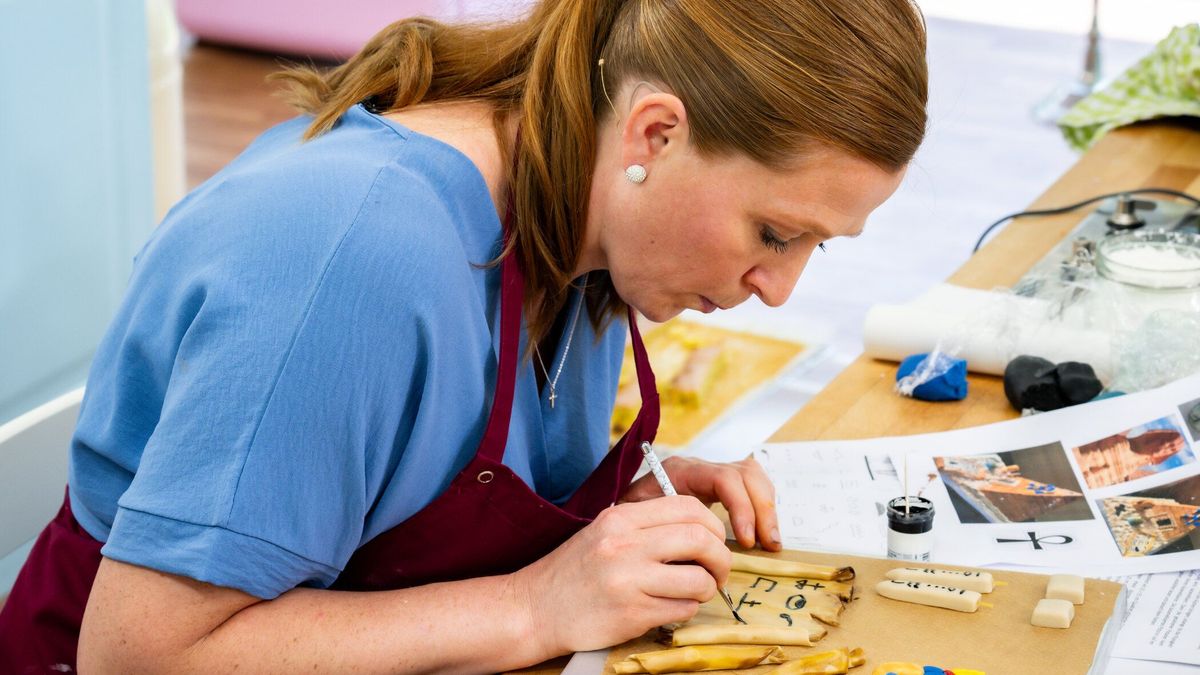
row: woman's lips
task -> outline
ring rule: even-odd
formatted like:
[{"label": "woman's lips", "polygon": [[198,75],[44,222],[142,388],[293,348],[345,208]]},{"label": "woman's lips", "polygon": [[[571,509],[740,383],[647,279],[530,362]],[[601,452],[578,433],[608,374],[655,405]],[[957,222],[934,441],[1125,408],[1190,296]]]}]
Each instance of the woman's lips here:
[{"label": "woman's lips", "polygon": [[701,304],[701,311],[706,314],[710,313],[719,308],[720,307],[704,296],[700,296]]}]

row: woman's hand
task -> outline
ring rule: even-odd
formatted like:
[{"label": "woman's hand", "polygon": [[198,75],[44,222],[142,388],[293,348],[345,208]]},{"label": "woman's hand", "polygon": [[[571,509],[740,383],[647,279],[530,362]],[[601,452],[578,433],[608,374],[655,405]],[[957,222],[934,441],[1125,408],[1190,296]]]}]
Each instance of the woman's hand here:
[{"label": "woman's hand", "polygon": [[[729,463],[714,463],[698,459],[675,456],[663,460],[663,465],[679,495],[692,495],[707,505],[719,501],[727,508],[735,537],[740,545],[747,548],[754,546],[757,541],[764,550],[777,551],[782,549],[775,503],[775,492],[773,484],[762,467],[751,455],[741,461]],[[632,484],[621,498],[621,502],[638,502],[662,496],[662,491],[652,475],[648,474]]]},{"label": "woman's hand", "polygon": [[510,576],[519,595],[527,599],[530,623],[543,641],[542,652],[549,655],[606,647],[634,638],[659,625],[690,620],[701,603],[714,597],[717,585],[726,583],[732,558],[724,543],[724,527],[717,517],[694,497],[676,496],[650,502],[621,504],[606,509],[592,522],[548,555]]}]

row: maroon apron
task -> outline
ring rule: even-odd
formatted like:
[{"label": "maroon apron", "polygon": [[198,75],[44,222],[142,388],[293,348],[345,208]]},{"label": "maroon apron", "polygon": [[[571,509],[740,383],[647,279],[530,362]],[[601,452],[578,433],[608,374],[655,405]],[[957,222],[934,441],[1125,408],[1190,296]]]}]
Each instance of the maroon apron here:
[{"label": "maroon apron", "polygon": [[514,396],[524,282],[513,254],[502,263],[500,358],[491,415],[474,459],[454,478],[447,490],[415,515],[363,545],[354,553],[333,587],[348,590],[384,590],[515,571],[546,555],[596,517],[598,513],[616,502],[642,462],[641,442],[654,440],[659,420],[659,403],[654,378],[631,308],[628,315],[635,362],[643,406],[632,426],[562,508],[542,498],[510,469],[502,464]]},{"label": "maroon apron", "polygon": [[102,543],[92,538],[77,522],[71,512],[68,492],[58,514],[40,534],[16,580],[11,593],[0,612],[0,673],[19,675],[49,673],[74,672],[79,632],[86,603],[100,563]]},{"label": "maroon apron", "polygon": [[[383,590],[514,571],[546,555],[616,501],[632,479],[642,459],[640,443],[654,440],[659,420],[659,404],[653,374],[631,309],[628,318],[643,408],[627,433],[562,507],[544,500],[502,462],[509,430],[518,361],[524,281],[513,254],[502,263],[500,356],[491,414],[476,455],[440,496],[407,520],[369,541],[354,553],[333,587],[338,589]],[[0,673],[56,673],[75,666],[79,630],[86,601],[99,566],[101,543],[88,536],[71,514],[68,495],[56,519],[41,533],[0,615]]]}]

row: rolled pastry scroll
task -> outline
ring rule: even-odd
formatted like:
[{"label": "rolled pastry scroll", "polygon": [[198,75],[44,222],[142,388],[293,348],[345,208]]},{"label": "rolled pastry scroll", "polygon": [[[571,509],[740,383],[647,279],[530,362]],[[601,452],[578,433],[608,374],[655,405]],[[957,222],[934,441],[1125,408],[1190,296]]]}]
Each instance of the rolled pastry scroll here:
[{"label": "rolled pastry scroll", "polygon": [[878,582],[876,590],[879,594],[891,599],[912,603],[944,608],[962,612],[972,613],[978,610],[981,597],[979,592],[919,582],[891,580]]},{"label": "rolled pastry scroll", "polygon": [[[845,602],[852,600],[854,595],[854,584],[850,582],[836,581],[820,579],[789,577],[776,577],[775,580],[788,586],[800,590],[827,593]],[[741,571],[732,570],[728,579],[728,586],[734,588],[753,587],[759,575]]]},{"label": "rolled pastry scroll", "polygon": [[612,665],[618,675],[642,673],[694,672],[748,668],[765,664],[779,664],[786,660],[779,646],[730,646],[700,645],[634,654]]},{"label": "rolled pastry scroll", "polygon": [[676,647],[692,645],[731,644],[777,645],[784,646],[811,646],[826,635],[826,629],[811,619],[790,627],[734,624],[730,625],[720,625],[710,624],[688,625],[675,629],[672,638],[672,645]]},{"label": "rolled pastry scroll", "polygon": [[[803,617],[810,617],[828,625],[837,626],[846,605],[835,595],[824,592],[825,581],[820,582],[821,589],[815,589],[807,580],[801,588],[797,580],[786,578],[766,580],[767,584],[779,584],[773,593],[761,593],[762,589],[770,586],[759,583],[756,590],[752,583],[760,577],[737,572],[730,574],[728,583],[740,616],[750,624],[783,625],[786,620],[781,618],[781,612],[790,615],[793,621]],[[721,600],[715,599],[702,604],[697,614],[688,624],[708,623],[728,624],[733,622],[728,609]],[[739,602],[740,589],[751,589],[748,598],[751,602]]]},{"label": "rolled pastry scroll", "polygon": [[852,567],[837,567],[818,565],[787,560],[762,557],[733,552],[733,562],[732,569],[763,575],[825,580],[848,581],[854,579],[854,571]]},{"label": "rolled pastry scroll", "polygon": [[889,570],[886,574],[887,578],[891,580],[923,582],[942,585],[984,593],[991,593],[994,585],[992,574],[987,572],[948,570],[940,569],[907,567]]},{"label": "rolled pastry scroll", "polygon": [[862,648],[840,648],[833,650],[820,652],[806,655],[800,658],[788,661],[779,667],[771,671],[771,675],[844,675],[849,669],[865,664],[865,659]]}]

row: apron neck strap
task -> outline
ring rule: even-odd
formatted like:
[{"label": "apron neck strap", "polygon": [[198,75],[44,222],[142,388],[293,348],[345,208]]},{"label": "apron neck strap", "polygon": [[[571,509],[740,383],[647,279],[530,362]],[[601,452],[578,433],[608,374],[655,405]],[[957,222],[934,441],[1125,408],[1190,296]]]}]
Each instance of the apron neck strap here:
[{"label": "apron neck strap", "polygon": [[656,435],[660,419],[660,406],[655,377],[648,359],[648,355],[638,328],[636,314],[631,305],[628,309],[628,320],[633,354],[641,399],[641,407],[633,428],[638,428],[640,438],[638,444],[642,441],[653,442]]},{"label": "apron neck strap", "polygon": [[[499,355],[497,378],[493,394],[493,404],[487,425],[477,455],[498,462],[502,460],[508,435],[514,397],[517,362],[519,358],[520,331],[524,290],[524,279],[516,259],[518,254],[514,248],[503,260],[501,266],[501,305]],[[505,220],[505,239],[513,235],[512,225],[513,213],[510,205]]]}]

